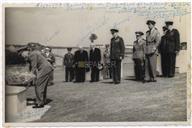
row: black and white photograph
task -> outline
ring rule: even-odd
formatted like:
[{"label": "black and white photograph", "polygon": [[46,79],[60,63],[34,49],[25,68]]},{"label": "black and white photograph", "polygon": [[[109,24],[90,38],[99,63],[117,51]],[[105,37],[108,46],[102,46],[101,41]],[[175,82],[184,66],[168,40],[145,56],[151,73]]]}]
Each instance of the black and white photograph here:
[{"label": "black and white photograph", "polygon": [[191,2],[150,2],[146,3],[138,2],[132,3],[54,3],[50,4],[40,3],[29,5],[24,4],[20,5],[8,4],[4,6],[4,63],[5,67],[4,71],[5,75],[4,80],[4,113],[5,123],[31,123],[29,124],[42,123],[91,123],[97,122],[106,123],[134,123],[143,122],[165,124],[190,124],[191,102],[190,73],[191,61],[190,63],[191,39]]}]

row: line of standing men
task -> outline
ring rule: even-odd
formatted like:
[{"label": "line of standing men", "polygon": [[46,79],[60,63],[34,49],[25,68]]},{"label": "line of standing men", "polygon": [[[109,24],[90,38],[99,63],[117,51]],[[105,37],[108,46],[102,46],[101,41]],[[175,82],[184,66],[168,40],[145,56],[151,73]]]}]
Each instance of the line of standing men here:
[{"label": "line of standing men", "polygon": [[147,24],[149,29],[146,33],[146,40],[142,38],[142,35],[144,35],[144,33],[139,31],[135,33],[137,39],[134,43],[133,48],[133,52],[134,68],[135,72],[136,80],[146,82],[156,82],[156,74],[157,58],[159,52],[161,54],[162,76],[165,77],[174,77],[175,73],[176,56],[179,52],[180,46],[180,39],[178,30],[174,29],[173,28],[173,23],[174,22],[170,21],[165,22],[166,26],[163,27],[164,34],[161,38],[158,30],[155,26],[156,22],[152,20],[148,20],[146,24]]},{"label": "line of standing men", "polygon": [[[91,42],[89,55],[88,57],[88,52],[84,50],[80,45],[79,48],[75,53],[74,56],[71,52],[71,48],[67,48],[68,52],[64,57],[63,63],[65,67],[65,72],[66,82],[71,81],[75,78],[75,82],[84,82],[85,80],[85,73],[91,69],[91,81],[89,82],[98,82],[99,80],[99,78],[100,70],[103,69],[103,65],[101,63],[101,51],[100,49],[95,47],[94,40],[98,39],[96,38],[98,37],[94,34],[91,34],[90,38],[89,38]],[[110,55],[105,54],[105,57],[109,56],[110,60],[109,63],[107,60],[106,63],[108,64],[104,64],[105,68],[108,68],[105,70],[112,70],[108,72],[113,72],[108,76],[112,76],[114,84],[119,84],[121,80],[121,62],[124,57],[125,48],[123,39],[118,35],[118,32],[120,32],[116,29],[112,29],[110,30],[113,37],[112,37],[110,46]],[[74,69],[75,71],[71,70]],[[70,68],[70,72],[69,70]]]}]

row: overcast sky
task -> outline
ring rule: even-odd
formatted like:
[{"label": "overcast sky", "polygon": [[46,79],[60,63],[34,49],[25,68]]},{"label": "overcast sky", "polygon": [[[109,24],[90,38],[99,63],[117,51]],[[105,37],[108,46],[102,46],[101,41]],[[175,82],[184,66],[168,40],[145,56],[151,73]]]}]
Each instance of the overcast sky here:
[{"label": "overcast sky", "polygon": [[[57,46],[76,46],[80,44],[87,47],[90,43],[89,38],[90,33],[96,33],[98,36],[97,44],[105,44],[110,43],[111,34],[110,33],[110,28],[116,26],[120,31],[119,35],[123,37],[126,44],[132,44],[135,39],[135,31],[142,31],[145,33],[148,29],[146,23],[147,18],[142,16],[138,16],[130,13],[107,12],[103,9],[95,10],[66,10],[63,8],[17,8],[6,8],[6,15],[5,23],[6,35],[6,44],[25,44],[28,42],[39,42],[44,45]],[[174,24],[181,33],[181,41],[186,41],[186,37],[185,35],[186,29],[185,22],[186,16],[174,18]],[[164,24],[165,19],[156,19],[157,24],[156,26],[162,34],[162,28],[161,28]]]}]

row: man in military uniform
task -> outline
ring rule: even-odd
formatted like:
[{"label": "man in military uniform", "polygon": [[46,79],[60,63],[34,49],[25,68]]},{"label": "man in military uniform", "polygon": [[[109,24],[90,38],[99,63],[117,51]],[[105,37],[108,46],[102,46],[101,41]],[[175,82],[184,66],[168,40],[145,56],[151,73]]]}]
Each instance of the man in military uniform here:
[{"label": "man in military uniform", "polygon": [[111,61],[112,73],[113,81],[115,84],[119,84],[121,80],[121,62],[124,57],[125,48],[123,38],[121,38],[118,34],[119,31],[116,29],[112,29],[110,30],[113,37],[112,37],[110,45],[111,46],[110,51],[110,57]]},{"label": "man in military uniform", "polygon": [[46,59],[36,47],[35,43],[31,43],[29,44],[28,45],[29,55],[28,57],[31,64],[31,70],[36,76],[35,84],[36,102],[37,104],[32,108],[40,108],[45,106],[46,102],[47,87],[50,77],[50,76],[53,71],[53,67]]},{"label": "man in military uniform", "polygon": [[174,77],[175,73],[176,56],[179,53],[180,49],[180,35],[178,31],[178,30],[173,28],[173,23],[172,21],[169,21],[165,22],[165,23],[168,29],[167,36],[167,50],[168,52],[167,57],[169,58],[166,58],[170,61],[167,61],[168,65],[168,77]]},{"label": "man in military uniform", "polygon": [[165,26],[163,26],[162,30],[163,28],[163,37],[162,35],[161,39],[158,49],[161,56],[161,65],[162,73],[162,77],[168,77],[168,61],[170,61],[168,58],[168,54],[167,47],[168,43],[167,45],[167,36],[168,28]]},{"label": "man in military uniform", "polygon": [[136,34],[136,39],[138,40],[134,41],[133,48],[133,55],[134,67],[135,77],[136,81],[143,81],[144,79],[144,66],[145,56],[146,42],[142,37],[143,34],[144,36],[144,33],[139,31],[134,33]]},{"label": "man in military uniform", "polygon": [[96,48],[95,44],[92,43],[90,46],[91,47],[90,51],[90,55],[89,62],[91,69],[91,81],[89,82],[98,82],[99,80],[99,71],[98,67],[100,63],[101,59],[101,52],[99,48]]},{"label": "man in military uniform", "polygon": [[84,82],[85,80],[85,75],[87,67],[88,58],[88,54],[87,51],[84,50],[82,46],[79,46],[79,50],[76,51],[74,55],[75,72],[75,82]]},{"label": "man in military uniform", "polygon": [[147,24],[149,29],[146,33],[146,53],[145,70],[145,82],[156,82],[156,70],[157,60],[158,46],[160,42],[160,34],[156,27],[155,29],[155,24],[156,22],[152,20],[148,20],[146,24]]},{"label": "man in military uniform", "polygon": [[63,64],[65,67],[65,80],[66,82],[70,81],[71,82],[74,78],[74,71],[73,67],[74,61],[74,56],[71,52],[72,48],[67,48],[68,52],[69,53],[66,53],[63,60]]}]

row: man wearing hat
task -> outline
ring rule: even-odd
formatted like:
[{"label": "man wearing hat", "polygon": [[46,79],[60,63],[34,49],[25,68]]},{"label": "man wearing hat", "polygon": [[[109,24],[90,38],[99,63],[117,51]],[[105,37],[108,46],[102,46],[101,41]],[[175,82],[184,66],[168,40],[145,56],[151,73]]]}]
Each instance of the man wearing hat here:
[{"label": "man wearing hat", "polygon": [[113,82],[116,84],[119,84],[121,80],[121,62],[124,57],[125,48],[123,38],[118,35],[118,32],[120,32],[116,29],[112,29],[110,30],[113,37],[111,38],[110,49],[110,57],[111,61],[112,73]]},{"label": "man wearing hat", "polygon": [[173,28],[173,23],[172,21],[169,21],[165,22],[165,23],[168,29],[168,31],[166,35],[167,35],[167,54],[168,52],[167,57],[169,58],[166,58],[170,61],[167,61],[168,65],[168,77],[174,77],[175,73],[176,56],[179,53],[180,49],[180,35],[178,31],[178,30]]},{"label": "man wearing hat", "polygon": [[71,82],[74,78],[74,71],[73,66],[74,60],[74,56],[71,52],[72,48],[67,48],[68,53],[67,53],[64,55],[63,64],[65,67],[65,80],[66,82],[70,81]]},{"label": "man wearing hat", "polygon": [[167,46],[168,48],[167,40],[167,36],[168,28],[165,26],[163,26],[162,30],[163,28],[163,36],[161,37],[161,41],[158,48],[159,52],[161,56],[161,63],[162,75],[163,77],[167,77],[168,75],[168,61],[169,61],[168,57],[168,53],[167,49],[168,51]]},{"label": "man wearing hat", "polygon": [[138,40],[134,41],[133,48],[133,55],[134,67],[135,77],[136,81],[143,81],[144,79],[144,65],[145,57],[146,41],[141,37],[145,34],[143,32],[137,31],[139,32],[135,32],[136,36],[136,39]]},{"label": "man wearing hat", "polygon": [[27,47],[28,47],[29,52],[29,56],[28,54],[21,54],[23,55],[27,55],[28,59],[31,64],[31,70],[36,76],[35,84],[36,102],[37,104],[32,108],[40,108],[45,106],[46,102],[47,86],[50,78],[50,76],[53,71],[53,67],[46,59],[41,53],[37,47],[38,46],[34,43],[29,43]]},{"label": "man wearing hat", "polygon": [[146,53],[145,69],[145,81],[148,82],[156,82],[156,70],[157,60],[158,46],[160,42],[160,34],[156,27],[155,29],[155,24],[156,22],[152,20],[148,20],[146,24],[147,24],[149,29],[146,33],[146,51],[145,55]]}]

